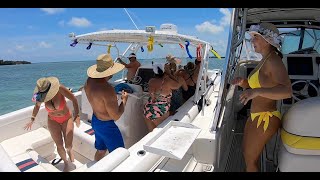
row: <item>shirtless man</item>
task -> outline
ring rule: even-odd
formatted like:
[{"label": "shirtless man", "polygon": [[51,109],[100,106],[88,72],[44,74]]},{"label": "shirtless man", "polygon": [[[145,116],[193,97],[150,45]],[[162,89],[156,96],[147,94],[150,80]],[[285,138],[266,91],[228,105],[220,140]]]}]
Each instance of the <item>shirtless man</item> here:
[{"label": "shirtless man", "polygon": [[119,119],[123,113],[125,105],[127,101],[128,95],[124,90],[121,97],[122,101],[119,106],[116,93],[113,87],[108,82],[112,77],[112,75],[122,70],[125,67],[119,63],[114,63],[109,54],[103,54],[97,57],[97,65],[94,65],[88,68],[87,73],[89,77],[88,78],[84,87],[88,100],[91,105],[93,110],[92,121],[92,127],[95,132],[95,147],[97,150],[94,157],[95,161],[99,161],[101,159],[105,156],[107,150],[111,152],[119,147],[124,147],[124,142],[121,134],[119,129],[115,123],[115,121]]},{"label": "shirtless man", "polygon": [[131,63],[127,64],[120,59],[120,58],[118,59],[120,63],[124,65],[128,70],[127,75],[127,79],[128,81],[132,80],[132,79],[135,75],[137,70],[141,65],[137,59],[136,60],[136,56],[135,53],[131,53],[128,58],[130,62]]}]

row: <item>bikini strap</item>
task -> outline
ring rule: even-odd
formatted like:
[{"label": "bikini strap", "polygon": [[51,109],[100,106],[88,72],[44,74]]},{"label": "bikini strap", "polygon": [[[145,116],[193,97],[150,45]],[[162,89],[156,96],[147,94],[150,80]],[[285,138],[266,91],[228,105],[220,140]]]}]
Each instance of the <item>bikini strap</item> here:
[{"label": "bikini strap", "polygon": [[52,106],[54,109],[55,111],[56,109],[54,103],[52,100],[52,98],[50,101]]},{"label": "bikini strap", "polygon": [[259,68],[255,71],[251,71],[251,72],[248,77],[250,77],[255,73],[258,71],[259,71],[266,61],[270,56],[272,52],[271,50],[266,57],[261,60],[262,62],[262,63]]},{"label": "bikini strap", "polygon": [[270,56],[272,52],[271,50],[268,55],[267,54],[266,58],[264,58],[262,63],[260,67],[259,66],[259,70],[260,70],[262,66],[263,66],[266,61]]},{"label": "bikini strap", "polygon": [[195,84],[196,84],[193,79],[192,76],[194,73],[195,72],[193,72],[189,74],[188,72],[189,78],[186,80],[191,79],[195,86]]}]

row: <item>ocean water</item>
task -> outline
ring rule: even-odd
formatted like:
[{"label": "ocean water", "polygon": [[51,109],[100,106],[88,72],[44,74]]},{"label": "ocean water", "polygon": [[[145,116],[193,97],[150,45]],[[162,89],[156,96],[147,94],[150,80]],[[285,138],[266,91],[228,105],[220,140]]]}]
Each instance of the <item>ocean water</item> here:
[{"label": "ocean water", "polygon": [[[14,65],[0,66],[0,115],[1,115],[17,110],[30,106],[35,104],[31,100],[34,88],[36,84],[36,80],[42,77],[54,76],[59,78],[61,84],[73,89],[73,91],[77,91],[85,82],[87,78],[86,72],[88,67],[96,63],[92,60],[90,61],[74,61],[64,62],[44,63],[40,63],[20,65]],[[225,61],[224,59],[220,60],[215,58],[210,58],[209,65],[209,69],[222,69]],[[165,63],[165,59],[146,59],[138,61],[142,64],[151,64],[151,61]],[[120,79],[122,75],[121,71],[113,76],[112,80]],[[185,65],[189,60],[184,58],[182,61],[182,65]]]}]

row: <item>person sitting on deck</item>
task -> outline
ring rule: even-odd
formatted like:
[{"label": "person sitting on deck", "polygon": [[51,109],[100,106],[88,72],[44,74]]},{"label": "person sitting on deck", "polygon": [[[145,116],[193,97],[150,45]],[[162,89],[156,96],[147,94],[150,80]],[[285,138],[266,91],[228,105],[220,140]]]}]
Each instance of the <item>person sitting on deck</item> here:
[{"label": "person sitting on deck", "polygon": [[169,111],[171,103],[172,89],[177,89],[181,87],[185,83],[183,78],[178,78],[178,82],[168,77],[164,72],[165,68],[169,68],[169,65],[157,64],[153,66],[153,70],[155,74],[155,77],[149,80],[149,92],[150,96],[147,102],[144,107],[145,122],[150,132],[156,127],[169,117]]},{"label": "person sitting on deck", "polygon": [[[177,82],[178,82],[178,77],[180,77],[176,75],[177,71],[177,64],[181,64],[181,60],[171,55],[167,55],[166,57],[167,61],[165,68],[165,74],[169,76],[169,77]],[[170,115],[174,115],[175,114],[177,109],[182,105],[184,101],[182,96],[182,92],[183,87],[187,88],[187,86],[185,84],[182,88],[174,89],[172,92],[171,103],[170,110],[169,108]],[[184,80],[183,83],[185,82]],[[185,90],[187,90],[186,88]]]},{"label": "person sitting on deck", "polygon": [[199,72],[199,69],[197,72],[197,68],[196,65],[192,62],[188,62],[187,65],[184,66],[184,69],[182,69],[177,72],[177,76],[183,77],[186,82],[187,86],[188,86],[187,90],[182,90],[182,95],[185,103],[190,97],[194,95],[196,88],[197,77]]}]

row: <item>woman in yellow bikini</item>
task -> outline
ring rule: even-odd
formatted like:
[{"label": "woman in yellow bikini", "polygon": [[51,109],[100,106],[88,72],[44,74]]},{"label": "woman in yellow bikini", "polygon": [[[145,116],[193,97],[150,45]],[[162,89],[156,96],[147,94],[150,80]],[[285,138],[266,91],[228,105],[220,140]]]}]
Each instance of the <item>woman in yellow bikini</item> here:
[{"label": "woman in yellow bikini", "polygon": [[279,31],[272,23],[261,23],[260,25],[251,25],[249,32],[255,52],[260,53],[263,58],[254,70],[250,74],[247,79],[236,77],[232,82],[232,84],[241,86],[241,87],[246,89],[240,96],[241,103],[245,104],[252,99],[251,108],[250,110],[251,114],[246,123],[244,131],[243,144],[243,151],[246,164],[246,171],[250,172],[254,171],[258,171],[258,165],[259,157],[265,145],[278,130],[281,125],[281,114],[276,108],[276,101],[279,100],[288,98],[292,96],[291,83],[286,69],[282,61],[282,55],[279,50],[281,40],[279,35]]}]

